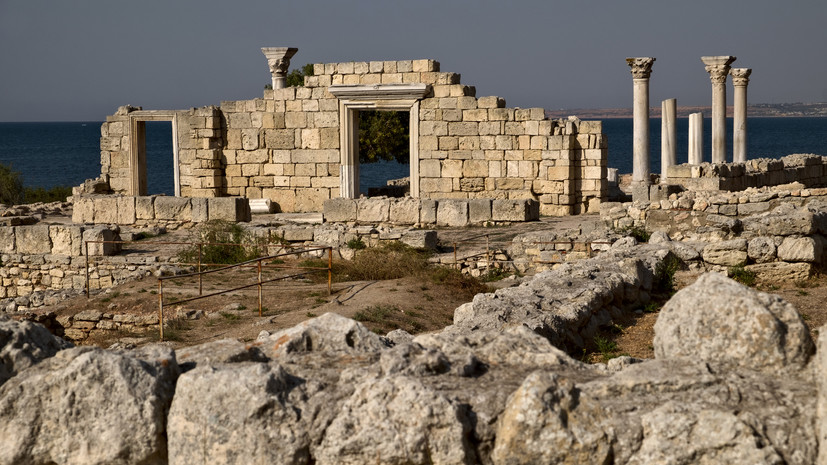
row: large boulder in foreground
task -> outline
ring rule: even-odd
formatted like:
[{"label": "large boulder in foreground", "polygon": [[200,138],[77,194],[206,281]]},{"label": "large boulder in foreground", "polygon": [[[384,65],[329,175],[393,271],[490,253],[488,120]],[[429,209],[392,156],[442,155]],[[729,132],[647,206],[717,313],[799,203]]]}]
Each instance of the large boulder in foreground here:
[{"label": "large boulder in foreground", "polygon": [[794,307],[778,296],[755,291],[717,273],[707,273],[698,278],[696,282],[680,291],[664,306],[655,325],[654,348],[656,358],[681,357],[690,357],[769,372],[787,368],[801,369],[807,364],[815,349],[807,327]]},{"label": "large boulder in foreground", "polygon": [[21,371],[34,365],[44,359],[53,356],[59,351],[73,346],[72,344],[60,338],[53,336],[46,328],[41,325],[26,321],[20,322],[0,317],[0,386]]},{"label": "large boulder in foreground", "polygon": [[156,347],[125,354],[90,348],[76,348],[64,350],[17,375],[0,387],[0,464],[160,464],[166,462],[166,415],[173,396],[178,369],[174,353],[169,349]]}]

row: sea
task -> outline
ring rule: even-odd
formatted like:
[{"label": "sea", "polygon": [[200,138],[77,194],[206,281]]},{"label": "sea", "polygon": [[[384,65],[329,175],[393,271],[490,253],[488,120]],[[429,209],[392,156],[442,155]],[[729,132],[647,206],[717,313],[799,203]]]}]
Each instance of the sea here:
[{"label": "sea", "polygon": [[[25,187],[75,186],[100,175],[100,121],[80,121],[76,122],[0,122],[0,163],[11,165],[13,170],[20,173]],[[782,118],[748,118],[748,158],[777,158],[794,153],[812,153],[827,156],[827,118],[807,117],[786,117]],[[147,122],[147,142],[148,193],[172,195],[174,191],[171,122]],[[622,173],[630,173],[632,169],[632,118],[603,119],[603,132],[607,136],[609,167],[616,168]],[[409,165],[392,161],[360,165],[360,186],[362,190],[385,185],[388,180],[408,176]],[[651,173],[660,173],[660,119],[654,117],[650,122]],[[679,163],[687,162],[688,132],[688,119],[680,117],[677,121],[677,154]],[[711,132],[711,121],[706,117],[704,132],[705,160],[710,160]],[[729,160],[732,156],[732,134],[729,128],[727,146]],[[726,127],[732,128],[731,118]]]}]

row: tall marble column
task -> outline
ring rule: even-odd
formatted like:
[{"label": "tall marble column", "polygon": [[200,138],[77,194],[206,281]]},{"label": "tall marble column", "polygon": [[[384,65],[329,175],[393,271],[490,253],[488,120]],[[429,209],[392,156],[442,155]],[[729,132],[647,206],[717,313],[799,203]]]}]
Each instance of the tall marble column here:
[{"label": "tall marble column", "polygon": [[298,50],[297,48],[281,47],[263,47],[261,52],[266,56],[272,77],[272,89],[280,89],[286,87],[286,77],[289,67],[291,58]]},{"label": "tall marble column", "polygon": [[689,114],[688,147],[688,163],[692,165],[700,165],[703,161],[703,114],[699,112],[697,113]]},{"label": "tall marble column", "polygon": [[730,71],[734,88],[733,141],[733,162],[740,163],[746,162],[747,158],[747,88],[751,72],[751,68],[732,68]]},{"label": "tall marble column", "polygon": [[712,129],[711,133],[712,141],[712,163],[726,163],[726,80],[729,73],[731,63],[737,58],[733,56],[705,56],[700,58],[705,65],[705,70],[709,73],[712,86]]},{"label": "tall marble column", "polygon": [[677,142],[676,131],[676,110],[677,106],[675,98],[662,101],[661,136],[661,183],[665,182],[667,178],[667,168],[677,164],[676,147]]},{"label": "tall marble column", "polygon": [[636,57],[625,59],[630,67],[633,78],[633,170],[632,183],[650,184],[649,133],[649,79],[655,57]]}]

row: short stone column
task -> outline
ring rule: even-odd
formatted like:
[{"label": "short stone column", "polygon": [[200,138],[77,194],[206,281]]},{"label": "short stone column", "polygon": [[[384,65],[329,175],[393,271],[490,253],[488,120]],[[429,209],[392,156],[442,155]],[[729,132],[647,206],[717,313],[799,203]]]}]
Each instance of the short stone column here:
[{"label": "short stone column", "polygon": [[667,179],[667,168],[677,164],[676,146],[677,142],[676,129],[676,113],[677,104],[675,98],[662,101],[661,136],[661,177],[660,182],[664,184]]},{"label": "short stone column", "polygon": [[700,58],[705,65],[705,70],[709,73],[712,86],[712,129],[711,133],[712,141],[712,153],[711,157],[712,163],[726,163],[726,80],[729,73],[731,63],[737,58],[733,56],[705,56]]},{"label": "short stone column", "polygon": [[733,162],[740,163],[746,162],[747,158],[747,88],[751,72],[751,68],[732,68],[730,71],[734,88],[733,141]]},{"label": "short stone column", "polygon": [[281,47],[262,47],[262,51],[266,57],[268,62],[272,77],[272,89],[280,89],[286,87],[286,77],[289,67],[291,58],[298,50],[297,48]]},{"label": "short stone column", "polygon": [[699,112],[697,113],[689,114],[688,147],[688,163],[691,165],[700,165],[703,161],[703,114]]},{"label": "short stone column", "polygon": [[655,57],[636,57],[625,59],[630,67],[633,78],[633,172],[632,181],[634,190],[634,184],[641,184],[645,187],[640,189],[641,194],[646,190],[645,199],[640,200],[648,200],[648,186],[650,182],[649,137],[649,79]]}]

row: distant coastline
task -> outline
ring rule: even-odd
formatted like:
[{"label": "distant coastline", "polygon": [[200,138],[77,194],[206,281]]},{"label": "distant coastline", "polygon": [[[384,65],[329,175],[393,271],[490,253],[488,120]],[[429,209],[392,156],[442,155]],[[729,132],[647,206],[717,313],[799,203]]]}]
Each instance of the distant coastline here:
[{"label": "distant coastline", "polygon": [[[757,104],[749,105],[747,110],[748,116],[755,117],[827,117],[827,103],[783,103],[779,104]],[[574,109],[546,110],[546,116],[550,118],[563,118],[573,115],[583,119],[632,118],[632,108],[609,108],[607,109]],[[678,106],[676,115],[680,118],[688,117],[690,113],[702,112],[706,118],[712,114],[709,106],[704,107],[696,106]],[[662,109],[658,106],[650,108],[650,117],[659,118]],[[732,117],[733,107],[729,106],[727,110],[727,116]]]}]

